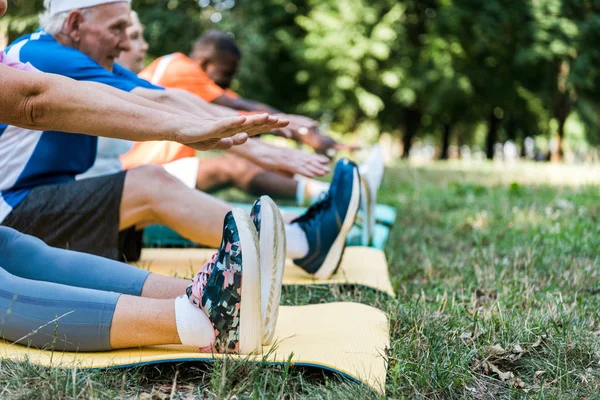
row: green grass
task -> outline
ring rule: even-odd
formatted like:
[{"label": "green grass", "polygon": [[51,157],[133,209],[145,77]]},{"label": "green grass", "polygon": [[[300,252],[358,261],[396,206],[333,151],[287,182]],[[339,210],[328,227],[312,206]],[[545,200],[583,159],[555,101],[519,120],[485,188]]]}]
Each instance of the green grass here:
[{"label": "green grass", "polygon": [[[418,167],[403,164],[388,170],[379,201],[398,207],[398,220],[386,249],[392,280],[399,297],[393,300],[368,290],[335,287],[285,288],[282,303],[296,305],[335,301],[356,301],[381,308],[390,315],[391,343],[386,389],[389,398],[540,398],[599,398],[600,393],[600,177],[597,169],[528,165],[505,169],[488,163],[467,168],[450,162]],[[59,370],[5,362],[0,363],[0,398],[220,398],[361,399],[378,398],[371,390],[339,377],[309,370],[249,364],[227,360],[212,364],[187,364],[106,371]]]}]

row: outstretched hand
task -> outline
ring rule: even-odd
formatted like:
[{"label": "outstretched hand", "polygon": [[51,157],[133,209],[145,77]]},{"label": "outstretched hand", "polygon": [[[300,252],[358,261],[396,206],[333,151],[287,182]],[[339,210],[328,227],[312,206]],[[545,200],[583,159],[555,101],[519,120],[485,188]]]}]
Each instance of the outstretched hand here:
[{"label": "outstretched hand", "polygon": [[284,119],[289,121],[289,125],[283,128],[275,129],[273,131],[276,135],[290,139],[296,140],[300,136],[299,131],[302,129],[317,129],[319,125],[318,122],[310,118],[299,115],[289,114],[275,114],[276,117]]},{"label": "outstretched hand", "polygon": [[289,120],[290,124],[286,127],[275,131],[278,135],[306,144],[314,149],[318,154],[322,154],[332,159],[336,156],[339,151],[347,151],[351,152],[360,150],[360,146],[348,145],[341,143],[326,135],[322,134],[319,130],[319,123],[312,119],[299,115],[277,114],[277,116]]},{"label": "outstretched hand", "polygon": [[271,171],[281,173],[288,176],[292,176],[296,174],[311,178],[323,176],[331,172],[328,164],[332,161],[328,158],[320,155],[309,153],[296,149],[273,146],[263,142],[264,144],[262,151],[258,152],[256,157],[252,157],[251,161],[264,168]]},{"label": "outstretched hand", "polygon": [[250,136],[280,128],[287,126],[289,122],[280,118],[266,114],[244,116],[215,119],[204,119],[202,124],[194,123],[190,124],[190,128],[181,131],[176,134],[173,141],[185,144],[197,150],[203,151],[216,149],[221,150],[226,150],[234,146],[240,145],[246,142]]},{"label": "outstretched hand", "polygon": [[318,154],[322,154],[332,159],[336,156],[339,151],[348,151],[350,152],[360,150],[360,146],[350,145],[340,143],[328,136],[322,134],[316,130],[301,130],[302,137],[301,141],[314,149]]}]

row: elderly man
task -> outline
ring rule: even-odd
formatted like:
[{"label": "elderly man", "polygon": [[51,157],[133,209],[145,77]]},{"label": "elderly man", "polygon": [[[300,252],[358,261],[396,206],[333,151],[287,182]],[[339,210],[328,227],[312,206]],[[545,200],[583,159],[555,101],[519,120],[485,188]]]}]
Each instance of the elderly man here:
[{"label": "elderly man", "polygon": [[[280,282],[276,276],[282,272],[281,263],[259,264],[257,232],[250,217],[239,210],[226,214],[222,246],[214,258],[203,267],[191,284],[184,280],[151,274],[146,271],[102,258],[48,247],[41,241],[0,226],[0,308],[4,315],[0,322],[0,336],[12,342],[60,351],[96,351],[166,344],[182,344],[222,352],[254,353],[272,340],[279,302]],[[248,135],[236,133],[242,130],[262,129],[278,125],[266,117],[240,118],[218,121],[207,121],[193,117],[102,85],[76,82],[61,77],[41,74],[33,66],[12,60],[0,51],[0,120],[14,126],[2,132],[2,139],[14,141],[37,135],[41,129],[60,129],[64,132],[79,132],[138,140],[149,139],[176,139],[197,148],[228,147],[245,141]],[[265,224],[264,217],[275,210],[266,197],[255,204],[252,215],[262,239],[270,235],[272,247],[283,239],[280,219],[272,225]],[[13,154],[0,151],[2,163],[11,163]],[[0,17],[6,10],[6,0],[0,0]]]},{"label": "elderly man", "polygon": [[[117,174],[74,182],[74,177],[88,169],[93,162],[96,150],[96,139],[88,136],[75,136],[61,132],[46,131],[16,142],[0,139],[0,151],[9,150],[20,155],[1,175],[0,186],[5,206],[2,224],[39,237],[53,246],[74,249],[115,259],[136,259],[139,255],[141,242],[139,229],[148,224],[161,223],[170,227],[183,236],[195,242],[217,247],[221,242],[221,222],[231,209],[228,205],[203,193],[190,189],[159,167],[145,166]],[[20,38],[9,47],[8,54],[23,62],[29,62],[42,71],[65,75],[80,80],[100,82],[151,99],[162,99],[164,91],[138,78],[113,62],[129,45],[126,29],[129,24],[130,5],[128,1],[120,0],[47,0],[49,18],[43,24],[45,30]],[[287,255],[308,272],[319,278],[327,278],[337,269],[345,247],[345,239],[356,217],[360,194],[358,171],[354,164],[344,161],[338,164],[331,188],[326,198],[286,228]],[[276,258],[277,249],[272,248],[265,260]],[[280,128],[276,120],[273,127]]]}]

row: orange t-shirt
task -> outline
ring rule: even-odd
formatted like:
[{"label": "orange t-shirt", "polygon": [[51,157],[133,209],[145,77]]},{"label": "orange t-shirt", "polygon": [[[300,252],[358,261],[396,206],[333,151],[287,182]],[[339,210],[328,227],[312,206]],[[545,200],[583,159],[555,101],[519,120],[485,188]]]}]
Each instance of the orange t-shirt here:
[{"label": "orange t-shirt", "polygon": [[125,171],[126,170],[142,165],[153,164],[162,165],[184,158],[191,157],[195,157],[196,153],[194,149],[179,143],[166,141],[152,141],[148,142],[139,142],[135,143],[131,150],[119,157]]},{"label": "orange t-shirt", "polygon": [[202,69],[199,65],[188,57],[181,53],[175,53],[157,59],[139,74],[140,77],[149,81],[154,84],[169,88],[174,88],[186,90],[200,97],[207,102],[212,102],[217,98],[225,94],[225,91],[214,82]]},{"label": "orange t-shirt", "polygon": [[239,97],[239,95],[235,92],[229,89],[225,89],[224,94],[225,95],[233,99],[238,99]]}]

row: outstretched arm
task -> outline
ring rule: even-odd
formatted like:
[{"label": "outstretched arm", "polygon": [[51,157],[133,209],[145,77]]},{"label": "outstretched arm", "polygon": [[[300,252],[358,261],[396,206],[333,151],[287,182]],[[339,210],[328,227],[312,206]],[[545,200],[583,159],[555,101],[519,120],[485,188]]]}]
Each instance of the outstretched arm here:
[{"label": "outstretched arm", "polygon": [[93,135],[120,138],[139,141],[154,140],[168,140],[177,141],[202,150],[210,148],[228,148],[235,144],[244,143],[249,136],[242,132],[278,123],[277,119],[264,115],[218,119],[202,119],[192,116],[184,116],[169,112],[131,94],[95,84],[75,81],[57,75],[19,71],[0,64],[0,121],[13,125],[36,130],[57,130],[75,133],[83,132]]},{"label": "outstretched arm", "polygon": [[226,95],[221,95],[212,102],[216,104],[234,109],[244,111],[249,111],[266,112],[272,114],[277,114],[282,112],[274,108],[263,103],[243,98],[244,97],[233,98]]},{"label": "outstretched arm", "polygon": [[317,121],[300,115],[285,114],[268,105],[241,97],[233,98],[226,95],[222,95],[213,101],[212,103],[231,108],[244,111],[265,112],[290,121],[288,127],[274,132],[284,137],[292,139],[300,143],[306,144],[311,147],[318,153],[334,158],[338,151],[353,151],[359,148],[355,146],[349,146],[338,142],[330,137],[319,132],[319,125]]},{"label": "outstretched arm", "polygon": [[[212,118],[231,117],[239,115],[236,111],[205,102],[198,97],[190,93],[178,89],[155,90],[139,87],[130,92],[136,95],[154,103],[159,107],[166,107],[181,115],[189,115],[198,116],[204,118]],[[275,116],[269,120],[269,125],[262,125],[256,128],[246,131],[250,136],[283,128],[289,124],[283,117]],[[246,116],[252,118],[255,116]]]},{"label": "outstretched arm", "polygon": [[270,171],[281,173],[290,176],[297,174],[312,178],[325,175],[331,171],[327,165],[331,162],[328,158],[320,155],[308,153],[303,151],[289,148],[279,147],[269,144],[260,139],[253,139],[240,146],[230,149],[230,152],[246,159]]}]

